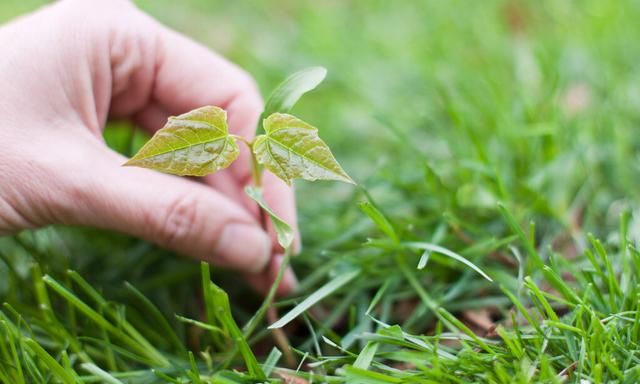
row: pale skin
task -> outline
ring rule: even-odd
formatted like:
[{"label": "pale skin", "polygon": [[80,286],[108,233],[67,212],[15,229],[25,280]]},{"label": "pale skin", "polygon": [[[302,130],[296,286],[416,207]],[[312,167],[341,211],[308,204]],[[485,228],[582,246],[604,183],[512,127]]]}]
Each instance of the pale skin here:
[{"label": "pale skin", "polygon": [[[247,148],[242,147],[239,160],[228,169],[198,180],[181,178],[145,169],[121,166],[127,159],[105,146],[102,131],[108,119],[130,119],[150,134],[162,127],[168,118],[204,105],[216,105],[228,111],[230,132],[252,138],[262,107],[262,100],[252,78],[239,68],[203,46],[163,26],[124,0],[64,0],[1,27],[0,102],[0,235],[9,235],[25,229],[57,224],[88,226],[115,230],[143,238],[187,256],[241,272],[258,291],[267,292],[283,259],[272,228],[265,231],[260,225],[258,207],[244,195],[243,186],[251,182],[250,160]],[[263,180],[265,199],[277,214],[295,227],[296,215],[293,190],[267,171]],[[288,269],[278,290],[280,294],[290,293],[297,285],[292,271]],[[294,250],[300,246],[296,238]]]}]

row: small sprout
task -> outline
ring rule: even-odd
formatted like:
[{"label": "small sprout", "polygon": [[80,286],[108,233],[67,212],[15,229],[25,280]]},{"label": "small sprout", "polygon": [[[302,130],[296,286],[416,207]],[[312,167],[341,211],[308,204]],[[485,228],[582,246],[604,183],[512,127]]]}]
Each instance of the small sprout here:
[{"label": "small sprout", "polygon": [[169,118],[167,123],[124,165],[142,167],[182,176],[203,176],[214,173],[230,166],[239,156],[238,140],[248,145],[251,153],[255,188],[249,188],[246,193],[260,205],[264,213],[271,217],[278,234],[278,241],[285,248],[289,247],[293,239],[293,230],[271,210],[262,199],[261,184],[263,167],[290,185],[294,179],[317,180],[333,180],[356,184],[339,164],[324,141],[319,138],[317,128],[288,113],[302,95],[318,86],[327,74],[323,67],[314,67],[295,73],[278,86],[267,102],[262,116],[269,115],[261,121],[264,132],[253,140],[229,134],[226,111],[216,106],[204,106],[178,116]]},{"label": "small sprout", "polygon": [[[261,320],[272,302],[287,267],[295,234],[291,226],[279,217],[264,201],[261,185],[263,167],[290,185],[294,179],[319,180],[334,180],[356,184],[338,163],[326,143],[319,138],[317,128],[288,113],[302,95],[316,87],[324,79],[326,72],[325,68],[317,67],[295,73],[278,86],[267,101],[258,130],[263,127],[264,132],[251,141],[246,138],[229,134],[226,111],[214,106],[204,106],[175,117],[170,117],[166,125],[156,133],[126,165],[143,167],[181,176],[203,176],[214,173],[231,165],[239,156],[238,141],[242,141],[249,147],[252,159],[252,173],[254,186],[248,186],[245,191],[260,207],[262,217],[269,217],[277,234],[277,240],[285,251],[285,256],[275,279],[260,309],[245,328],[247,338]],[[250,374],[265,380],[265,375],[255,359],[244,337],[235,324],[228,308],[228,298],[222,290],[212,284],[211,296],[213,304],[210,315],[221,318],[244,355]]]}]

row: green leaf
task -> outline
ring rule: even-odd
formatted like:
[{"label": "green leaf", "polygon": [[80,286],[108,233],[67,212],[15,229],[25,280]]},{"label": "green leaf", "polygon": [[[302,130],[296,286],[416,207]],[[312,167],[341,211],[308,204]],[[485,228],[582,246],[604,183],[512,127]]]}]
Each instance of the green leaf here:
[{"label": "green leaf", "polygon": [[259,163],[263,165],[270,171],[290,185],[292,180],[298,178],[312,181],[317,180],[335,180],[355,184],[338,163],[328,147],[318,136],[318,129],[291,115],[279,113],[274,113],[263,121],[266,134],[257,137],[253,145],[253,150]]},{"label": "green leaf", "polygon": [[266,102],[262,117],[263,118],[277,112],[285,113],[290,111],[302,95],[316,88],[324,79],[327,73],[326,69],[322,67],[311,67],[295,73],[290,76],[277,86]]},{"label": "green leaf", "polygon": [[228,134],[226,112],[218,107],[210,106],[205,106],[175,117],[170,117],[166,125],[161,129],[142,147],[138,153],[125,164],[153,169],[167,173],[178,175],[201,176],[207,175],[228,167],[238,157],[239,151],[235,138]]},{"label": "green leaf", "polygon": [[278,242],[285,250],[289,247],[294,239],[295,235],[293,229],[283,220],[279,216],[273,212],[264,200],[260,189],[248,186],[245,189],[246,194],[258,204],[270,217],[277,235]]}]

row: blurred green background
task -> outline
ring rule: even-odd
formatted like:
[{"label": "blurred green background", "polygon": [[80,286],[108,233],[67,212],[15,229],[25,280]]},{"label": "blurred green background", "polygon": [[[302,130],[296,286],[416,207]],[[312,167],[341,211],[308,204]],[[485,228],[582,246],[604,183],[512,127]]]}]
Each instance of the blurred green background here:
[{"label": "blurred green background", "polygon": [[[167,25],[195,39],[239,64],[255,77],[264,95],[292,71],[319,64],[329,68],[328,81],[301,101],[293,112],[316,126],[346,169],[368,192],[341,185],[298,183],[298,196],[305,251],[294,263],[302,282],[302,294],[326,280],[341,263],[356,264],[366,272],[362,295],[371,298],[371,289],[382,283],[394,265],[380,250],[360,246],[368,237],[380,235],[355,205],[369,196],[390,218],[404,239],[432,241],[460,249],[470,242],[483,244],[508,233],[495,205],[499,200],[511,208],[520,220],[534,219],[541,249],[552,244],[573,255],[584,246],[584,234],[591,231],[614,242],[619,211],[634,211],[630,238],[640,240],[640,224],[638,220],[640,91],[640,1],[528,1],[524,0],[450,1],[263,1],[148,0],[135,2],[144,10]],[[194,284],[184,282],[198,275],[196,263],[176,258],[141,241],[84,229],[57,229],[26,233],[0,243],[6,258],[17,260],[26,249],[69,250],[59,264],[50,263],[51,270],[73,267],[117,297],[116,283],[132,280],[168,313],[188,313]],[[460,276],[462,267],[443,259],[420,276],[436,298]],[[486,248],[465,253],[509,286],[515,271],[487,257]],[[4,0],[0,4],[0,21],[4,22],[45,2]],[[451,308],[470,304],[479,291],[472,288],[448,297]],[[0,295],[14,297],[13,287],[5,280]],[[360,298],[341,294],[335,300],[347,300],[345,308]],[[122,150],[123,142],[113,133],[110,142]],[[419,254],[410,254],[411,262],[418,261]]]}]

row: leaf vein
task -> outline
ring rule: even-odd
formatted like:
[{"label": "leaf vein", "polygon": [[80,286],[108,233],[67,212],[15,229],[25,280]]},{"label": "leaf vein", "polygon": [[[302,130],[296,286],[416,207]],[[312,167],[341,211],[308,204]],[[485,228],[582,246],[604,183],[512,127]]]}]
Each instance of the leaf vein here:
[{"label": "leaf vein", "polygon": [[293,151],[293,149],[287,146],[281,142],[269,136],[267,136],[267,138],[286,150],[298,155],[299,156],[303,159],[305,159],[310,162],[324,169],[333,173],[340,173],[335,170],[327,167],[315,160],[304,156],[304,155],[298,152]]}]

